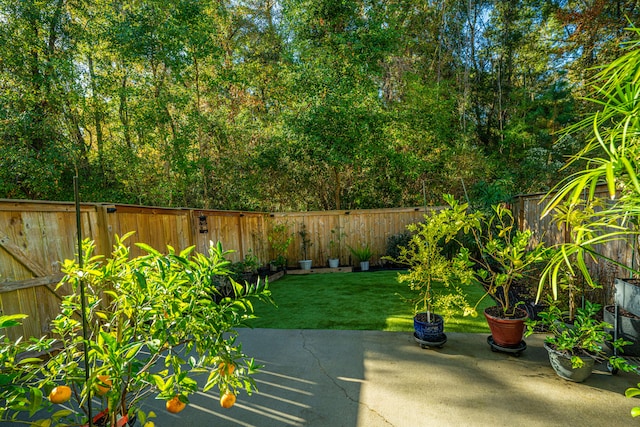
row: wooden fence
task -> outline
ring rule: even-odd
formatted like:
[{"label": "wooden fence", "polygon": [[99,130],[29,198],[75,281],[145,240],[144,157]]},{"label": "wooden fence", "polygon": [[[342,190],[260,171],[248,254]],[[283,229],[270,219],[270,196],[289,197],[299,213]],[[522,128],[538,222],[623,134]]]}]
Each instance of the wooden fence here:
[{"label": "wooden fence", "polygon": [[[97,254],[109,255],[116,236],[135,231],[129,242],[134,256],[142,253],[133,243],[142,241],[162,251],[168,244],[178,250],[193,246],[200,252],[206,252],[209,242],[222,242],[224,248],[236,251],[229,256],[230,261],[239,261],[251,253],[265,265],[277,255],[268,241],[275,226],[286,224],[286,234],[292,238],[286,254],[289,267],[297,267],[297,261],[302,259],[302,238],[300,234],[304,227],[311,244],[307,253],[315,268],[326,266],[331,247],[330,242],[340,235],[339,256],[341,265],[355,265],[348,248],[368,244],[373,252],[372,265],[377,264],[386,252],[386,245],[389,238],[405,231],[407,225],[422,220],[425,208],[417,208],[289,213],[266,213],[188,209],[177,209],[93,203],[83,203],[81,207],[82,235],[95,241]],[[54,289],[61,277],[60,268],[62,260],[75,258],[77,241],[75,218],[75,207],[72,203],[0,200],[0,314],[24,313],[30,315],[21,328],[12,328],[8,333],[11,337],[47,335],[49,322],[57,315],[60,297],[70,289]],[[566,242],[570,234],[563,228],[558,229],[549,217],[541,218],[543,193],[517,197],[513,209],[520,227],[531,229],[549,244]],[[606,287],[610,287],[614,278],[629,275],[610,263],[598,262],[591,265],[595,278]],[[632,244],[621,242],[602,248],[604,254],[624,264],[634,265]]]},{"label": "wooden fence", "polygon": [[[325,266],[329,255],[330,241],[335,239],[334,229],[343,236],[340,247],[340,260],[342,265],[351,265],[352,261],[348,247],[369,244],[374,252],[372,263],[376,264],[385,253],[387,238],[404,231],[407,224],[422,220],[424,208],[292,213],[273,213],[157,208],[126,205],[83,203],[81,207],[82,236],[94,240],[97,254],[109,255],[116,236],[135,231],[129,242],[134,256],[142,253],[133,243],[142,241],[162,251],[168,244],[178,250],[194,245],[199,252],[205,252],[211,242],[222,242],[224,248],[236,251],[229,256],[230,261],[240,261],[249,253],[255,255],[263,264],[276,257],[269,243],[269,234],[276,224],[286,224],[291,240],[286,256],[290,267],[296,267],[301,255],[301,232],[303,223],[311,243],[308,254],[315,268]],[[76,212],[73,203],[0,200],[0,313],[7,314],[23,313],[29,315],[21,328],[11,328],[7,333],[14,338],[21,335],[38,337],[49,333],[48,325],[58,312],[59,300],[69,289],[54,289],[61,278],[60,265],[63,260],[74,258],[77,251]]]}]

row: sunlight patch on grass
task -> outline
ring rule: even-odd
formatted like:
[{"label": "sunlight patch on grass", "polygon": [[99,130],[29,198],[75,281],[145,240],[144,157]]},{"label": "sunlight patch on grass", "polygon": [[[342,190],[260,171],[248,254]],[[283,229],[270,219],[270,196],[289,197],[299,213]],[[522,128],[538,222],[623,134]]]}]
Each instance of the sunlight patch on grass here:
[{"label": "sunlight patch on grass", "polygon": [[[288,275],[277,281],[269,284],[277,307],[261,303],[255,303],[255,314],[259,317],[250,321],[249,326],[257,328],[292,329],[332,329],[355,330],[413,331],[413,305],[405,300],[411,296],[411,292],[405,284],[399,284],[397,280],[398,271],[378,271],[371,272],[294,275]],[[488,331],[484,317],[464,317],[459,315],[445,323],[445,331],[458,332],[483,332]],[[484,292],[476,287],[469,287],[470,301],[477,301]],[[479,313],[485,308],[481,306]]]}]

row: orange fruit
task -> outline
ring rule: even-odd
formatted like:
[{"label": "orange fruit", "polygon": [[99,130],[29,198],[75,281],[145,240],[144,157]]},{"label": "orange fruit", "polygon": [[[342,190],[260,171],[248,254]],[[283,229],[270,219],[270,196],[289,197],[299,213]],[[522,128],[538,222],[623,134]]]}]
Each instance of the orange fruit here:
[{"label": "orange fruit", "polygon": [[49,399],[52,403],[57,404],[65,403],[70,399],[71,395],[71,389],[67,386],[64,385],[55,387],[49,394]]},{"label": "orange fruit", "polygon": [[227,391],[220,399],[220,405],[224,408],[230,408],[234,405],[236,401],[236,397],[234,393]]},{"label": "orange fruit", "polygon": [[178,413],[182,411],[186,406],[186,403],[185,403],[180,400],[178,394],[171,399],[166,402],[166,408],[168,412],[173,413]]},{"label": "orange fruit", "polygon": [[233,363],[222,362],[218,367],[220,375],[232,375],[235,370],[235,366]]},{"label": "orange fruit", "polygon": [[106,375],[98,375],[97,378],[98,379],[97,386],[97,393],[99,396],[103,396],[111,389],[112,383],[111,379]]}]

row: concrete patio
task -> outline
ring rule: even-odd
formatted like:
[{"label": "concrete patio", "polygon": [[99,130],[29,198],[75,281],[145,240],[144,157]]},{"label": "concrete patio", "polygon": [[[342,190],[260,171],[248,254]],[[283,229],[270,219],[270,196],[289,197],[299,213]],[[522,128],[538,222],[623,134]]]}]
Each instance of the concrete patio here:
[{"label": "concrete patio", "polygon": [[624,397],[625,389],[640,382],[640,376],[627,373],[612,375],[602,366],[582,384],[572,383],[559,378],[550,367],[543,345],[543,335],[527,338],[528,349],[519,357],[490,351],[486,334],[450,333],[444,349],[421,349],[409,333],[365,331],[244,329],[239,332],[245,352],[266,367],[255,377],[260,391],[250,396],[242,393],[233,409],[221,409],[216,391],[192,396],[190,405],[176,417],[166,413],[163,401],[147,401],[145,410],[153,409],[158,415],[156,426],[250,426],[259,427],[282,426],[352,427],[475,426],[634,426],[640,423],[630,416],[630,409],[639,402]]}]

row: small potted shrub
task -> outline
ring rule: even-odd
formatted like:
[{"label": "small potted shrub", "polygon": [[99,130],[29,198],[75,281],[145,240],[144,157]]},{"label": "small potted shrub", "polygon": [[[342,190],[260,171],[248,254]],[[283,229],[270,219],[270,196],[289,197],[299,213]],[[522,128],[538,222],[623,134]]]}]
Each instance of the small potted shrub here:
[{"label": "small potted shrub", "polygon": [[303,270],[310,270],[312,266],[312,260],[308,258],[308,250],[313,244],[309,237],[309,233],[306,229],[306,225],[302,222],[300,231],[298,233],[301,239],[301,247],[302,251],[303,259],[299,261],[300,268]]},{"label": "small potted shrub", "polygon": [[491,296],[497,305],[486,308],[484,313],[492,334],[488,339],[493,349],[515,349],[520,350],[526,348],[522,341],[525,328],[525,321],[528,315],[525,309],[519,307],[519,303],[511,292],[511,288],[517,281],[522,279],[540,263],[546,260],[549,252],[543,242],[535,243],[533,233],[529,230],[517,230],[512,212],[503,205],[495,205],[491,216],[484,216],[482,229],[471,229],[479,252],[475,260],[477,264],[477,276],[487,291],[484,297]]},{"label": "small potted shrub", "polygon": [[[252,317],[250,299],[271,300],[266,285],[239,284],[229,277],[227,254],[220,245],[211,245],[208,255],[193,253],[193,246],[179,253],[170,247],[165,255],[145,244],[136,244],[147,254],[134,258],[129,257],[129,248],[123,243],[126,237],[117,241],[110,259],[93,255],[94,243],[85,240],[82,267],[77,261],[65,260],[62,270],[66,275],[59,285],[69,284],[74,291],[62,299],[60,313],[52,322],[53,339],[31,340],[28,348],[18,342],[0,341],[0,421],[12,420],[22,413],[21,418],[40,426],[87,425],[90,417],[94,424],[121,427],[135,419],[144,427],[151,415],[140,410],[140,404],[148,397],[165,400],[167,412],[177,413],[185,409],[192,393],[218,388],[222,407],[231,407],[241,389],[250,394],[254,388],[253,376],[258,366],[243,354],[235,329]],[[30,358],[19,360],[18,350],[38,350],[47,354],[47,359]],[[218,289],[220,282],[230,286],[232,295],[224,297]],[[201,388],[193,377],[204,375],[205,383]],[[98,400],[101,406],[91,402]]]},{"label": "small potted shrub", "polygon": [[[555,301],[550,301],[548,309],[539,314],[540,321],[527,320],[527,337],[541,327],[551,334],[545,340],[544,346],[548,353],[550,362],[556,373],[562,378],[576,382],[581,382],[585,380],[591,375],[595,362],[608,361],[610,368],[630,371],[634,369],[624,359],[614,356],[609,356],[604,349],[606,341],[612,342],[612,335],[606,330],[612,326],[603,321],[597,320],[596,316],[601,309],[600,305],[586,301],[584,308],[577,308],[573,323],[565,323],[568,319],[568,313],[563,312]],[[627,343],[620,338],[611,343],[616,349],[621,350]]]},{"label": "small potted shrub", "polygon": [[368,244],[355,248],[349,246],[350,251],[353,256],[356,260],[356,262],[359,262],[361,271],[369,271],[369,266],[370,260],[373,255],[373,253],[369,245]]},{"label": "small potted shrub", "polygon": [[287,252],[290,245],[293,241],[293,235],[289,230],[289,226],[285,221],[284,223],[272,224],[272,226],[268,233],[267,238],[273,255],[273,259],[270,263],[270,267],[272,271],[276,271],[286,269],[287,265]]},{"label": "small potted shrub", "polygon": [[339,267],[340,261],[341,249],[342,249],[341,245],[342,241],[346,235],[344,232],[341,232],[339,227],[331,230],[331,239],[329,243],[330,251],[330,258],[328,259],[329,267],[331,268],[335,268]]},{"label": "small potted shrub", "polygon": [[465,315],[476,313],[473,307],[467,300],[463,287],[475,282],[473,263],[469,257],[469,251],[456,240],[458,236],[480,226],[479,213],[468,213],[468,204],[459,204],[451,195],[444,195],[445,201],[450,205],[445,209],[425,214],[423,222],[408,225],[407,229],[411,232],[411,237],[405,246],[400,246],[398,256],[390,259],[392,262],[408,266],[408,272],[398,274],[399,283],[408,283],[411,290],[416,292],[416,297],[412,302],[414,306],[414,337],[421,346],[441,346],[447,341],[444,332],[444,320],[461,311]]}]

